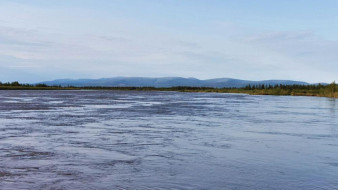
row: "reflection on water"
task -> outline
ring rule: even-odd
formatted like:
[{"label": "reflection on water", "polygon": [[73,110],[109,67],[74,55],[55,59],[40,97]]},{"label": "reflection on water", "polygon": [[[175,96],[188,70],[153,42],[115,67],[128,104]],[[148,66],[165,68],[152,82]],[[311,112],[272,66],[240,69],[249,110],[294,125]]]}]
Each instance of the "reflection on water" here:
[{"label": "reflection on water", "polygon": [[330,105],[330,110],[333,115],[333,116],[337,116],[335,114],[337,110],[337,100],[338,102],[337,98],[328,98],[326,99]]},{"label": "reflection on water", "polygon": [[0,189],[338,189],[338,123],[336,99],[309,97],[254,96],[234,94],[156,92],[90,91],[0,91]]}]

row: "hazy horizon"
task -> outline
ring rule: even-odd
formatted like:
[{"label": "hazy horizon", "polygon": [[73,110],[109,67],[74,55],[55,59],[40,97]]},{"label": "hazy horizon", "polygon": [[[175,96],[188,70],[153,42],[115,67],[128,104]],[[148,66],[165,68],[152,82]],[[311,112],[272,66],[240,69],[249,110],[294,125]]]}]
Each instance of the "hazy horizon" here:
[{"label": "hazy horizon", "polygon": [[0,81],[0,82],[5,83],[18,82],[23,84],[27,83],[28,84],[35,84],[43,82],[53,81],[62,80],[97,80],[102,79],[121,78],[182,78],[187,79],[191,78],[204,81],[204,80],[221,79],[231,79],[238,80],[251,81],[253,82],[258,81],[256,82],[263,81],[294,81],[305,82],[310,84],[327,83],[331,83],[334,81],[328,82],[321,81],[313,82],[305,81],[301,80],[283,79],[274,78],[261,80],[254,80],[237,78],[225,77],[210,78],[206,78],[190,77],[170,76],[162,77],[156,77],[136,76],[132,76],[128,77],[124,76],[115,76],[111,77],[107,77],[89,78],[59,78],[41,81],[25,82],[19,80],[5,81]]},{"label": "hazy horizon", "polygon": [[[102,79],[119,78],[156,78],[183,78],[187,79],[191,78],[199,80],[204,80],[221,79],[227,79],[225,78],[238,80],[253,81],[261,81],[272,80],[270,81],[279,80],[292,81],[296,81],[298,80],[281,79],[273,79],[275,78],[270,79],[258,80],[254,80],[235,78],[226,77],[210,78],[206,78],[202,79],[197,77],[183,77],[175,76],[159,77],[155,77],[137,76],[133,76],[129,77],[123,76],[112,76],[114,77],[109,77],[91,78],[61,78],[49,80],[47,81],[64,80],[97,80]],[[325,82],[320,81],[314,83],[313,84],[318,83],[327,83]],[[312,84],[312,83],[307,81],[301,81],[299,80],[301,82],[306,82],[310,84]],[[40,82],[47,82],[45,81],[37,81]],[[13,81],[9,81],[7,82],[11,82]],[[329,82],[330,83],[334,81]]]},{"label": "hazy horizon", "polygon": [[0,82],[16,81],[30,83],[60,79],[86,79],[109,78],[117,76],[134,77],[177,77],[205,79],[220,78],[232,78],[246,80],[292,80],[312,83],[327,82],[338,81],[338,39],[337,35],[338,25],[337,1],[301,0],[272,1],[264,0],[258,2],[242,0],[238,1],[218,0],[203,1],[199,0],[165,0],[161,1],[151,0],[134,1],[130,0],[48,0],[0,0]]}]

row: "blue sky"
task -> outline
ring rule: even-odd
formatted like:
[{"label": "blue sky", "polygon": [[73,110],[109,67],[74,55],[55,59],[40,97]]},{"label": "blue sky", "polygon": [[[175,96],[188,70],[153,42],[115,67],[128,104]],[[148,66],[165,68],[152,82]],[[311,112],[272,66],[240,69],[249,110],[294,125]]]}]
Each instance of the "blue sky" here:
[{"label": "blue sky", "polygon": [[0,81],[36,82],[61,78],[96,78],[122,76],[162,77],[170,76],[193,77],[202,79],[228,77],[252,80],[281,79],[300,80],[310,82],[330,82],[338,79],[338,14],[336,10],[338,1],[300,0],[260,0],[254,1],[246,0],[227,1],[223,0],[87,0],[0,0]]}]

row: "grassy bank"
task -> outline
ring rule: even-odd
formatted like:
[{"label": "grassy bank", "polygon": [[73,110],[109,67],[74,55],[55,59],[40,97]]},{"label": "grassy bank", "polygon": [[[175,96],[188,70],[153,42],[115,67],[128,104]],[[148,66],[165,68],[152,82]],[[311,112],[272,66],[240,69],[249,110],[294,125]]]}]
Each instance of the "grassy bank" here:
[{"label": "grassy bank", "polygon": [[310,96],[327,97],[338,98],[338,85],[334,83],[327,85],[277,85],[273,86],[269,85],[261,85],[249,86],[242,88],[219,88],[197,87],[175,87],[165,88],[143,87],[76,87],[70,86],[66,87],[58,86],[48,86],[44,84],[31,85],[25,84],[21,84],[17,82],[11,83],[0,83],[0,90],[120,90],[151,91],[168,91],[191,92],[204,92],[227,93],[243,93],[253,95],[265,95],[300,96]]}]

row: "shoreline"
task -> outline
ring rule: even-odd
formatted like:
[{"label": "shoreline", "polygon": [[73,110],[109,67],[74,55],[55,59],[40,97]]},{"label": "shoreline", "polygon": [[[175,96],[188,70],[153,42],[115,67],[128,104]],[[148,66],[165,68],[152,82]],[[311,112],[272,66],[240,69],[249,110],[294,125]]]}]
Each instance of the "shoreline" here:
[{"label": "shoreline", "polygon": [[320,89],[309,90],[305,89],[295,88],[291,90],[289,89],[285,89],[277,87],[266,89],[257,89],[235,88],[219,88],[197,87],[170,87],[166,88],[146,87],[62,87],[48,86],[44,87],[28,86],[0,86],[0,91],[3,90],[57,90],[99,90],[122,91],[157,91],[180,92],[192,92],[199,93],[197,92],[206,93],[231,93],[238,94],[259,95],[263,95],[286,96],[302,96],[321,97],[334,98],[338,98],[338,92],[328,92],[324,90]]}]

